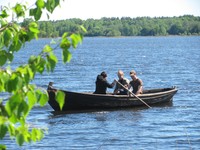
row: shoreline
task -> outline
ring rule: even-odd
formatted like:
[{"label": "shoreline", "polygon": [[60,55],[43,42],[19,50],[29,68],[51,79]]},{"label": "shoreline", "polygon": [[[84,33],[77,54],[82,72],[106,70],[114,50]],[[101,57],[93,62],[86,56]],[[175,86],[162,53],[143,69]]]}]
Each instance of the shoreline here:
[{"label": "shoreline", "polygon": [[[135,37],[133,38],[140,37],[153,37],[151,38],[156,37],[196,37],[200,36],[200,35],[161,35],[159,36],[83,36],[83,38],[131,38]],[[38,37],[38,39],[49,39],[52,38],[50,39],[62,38],[60,37]]]}]

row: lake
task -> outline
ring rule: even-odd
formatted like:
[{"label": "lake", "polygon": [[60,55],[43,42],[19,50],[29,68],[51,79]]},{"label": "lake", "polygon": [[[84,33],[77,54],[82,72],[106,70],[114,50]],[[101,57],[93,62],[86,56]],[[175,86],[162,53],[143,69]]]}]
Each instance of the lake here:
[{"label": "lake", "polygon": [[[110,83],[117,77],[117,71],[120,69],[124,71],[126,77],[130,80],[129,73],[132,69],[136,70],[138,77],[142,79],[144,84],[144,89],[159,88],[177,86],[179,91],[174,97],[173,104],[161,107],[130,109],[123,109],[119,110],[65,114],[55,115],[52,113],[53,109],[48,104],[44,107],[35,107],[29,115],[28,120],[30,126],[35,127],[48,128],[48,132],[42,141],[30,144],[25,144],[24,146],[17,148],[14,140],[6,139],[0,142],[8,145],[8,150],[58,150],[56,149],[65,150],[81,149],[94,150],[111,150],[124,149],[128,150],[137,149],[176,149],[181,150],[196,149],[200,149],[200,52],[200,36],[172,36],[167,37],[140,37],[106,38],[104,37],[84,38],[83,42],[76,50],[72,50],[73,56],[71,62],[64,65],[60,59],[54,73],[50,74],[37,75],[33,83],[38,86],[46,89],[49,81],[53,81],[56,88],[79,92],[88,91],[94,91],[96,76],[105,70],[109,76],[107,78]],[[41,39],[37,40],[27,44],[25,48],[15,58],[13,66],[25,63],[28,55],[34,54],[38,54],[42,47],[46,44],[50,43],[51,39]],[[60,57],[61,55],[59,49],[55,53]],[[112,92],[113,88],[107,91]]]}]

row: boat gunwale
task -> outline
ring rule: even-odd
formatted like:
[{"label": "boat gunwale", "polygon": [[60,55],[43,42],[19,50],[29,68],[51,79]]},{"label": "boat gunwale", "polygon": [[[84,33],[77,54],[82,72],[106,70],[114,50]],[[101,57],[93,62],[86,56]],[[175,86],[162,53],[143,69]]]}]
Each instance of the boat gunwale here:
[{"label": "boat gunwale", "polygon": [[[132,97],[125,95],[112,95],[111,93],[103,94],[97,94],[90,92],[76,92],[61,90],[62,91],[69,93],[77,94],[82,95],[98,96],[103,97],[112,97],[121,98],[125,98],[130,97],[128,98],[133,98],[136,96],[130,96]],[[143,94],[137,96],[141,98],[142,98],[154,96],[164,95],[167,94],[176,92],[179,90],[176,88],[161,88],[164,89],[168,89],[170,90],[157,92],[151,93],[145,93]],[[146,90],[149,91],[155,91],[160,89],[152,89],[150,90]]]}]

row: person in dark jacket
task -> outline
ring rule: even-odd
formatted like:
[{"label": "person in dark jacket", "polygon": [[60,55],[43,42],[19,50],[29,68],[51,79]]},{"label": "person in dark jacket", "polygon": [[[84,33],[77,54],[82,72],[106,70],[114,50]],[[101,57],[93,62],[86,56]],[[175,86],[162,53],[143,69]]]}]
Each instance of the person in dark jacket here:
[{"label": "person in dark jacket", "polygon": [[106,94],[107,87],[108,88],[113,88],[115,86],[116,82],[115,79],[111,84],[109,83],[108,82],[106,78],[107,76],[106,72],[102,72],[101,74],[97,76],[96,81],[96,89],[94,93],[95,94]]}]

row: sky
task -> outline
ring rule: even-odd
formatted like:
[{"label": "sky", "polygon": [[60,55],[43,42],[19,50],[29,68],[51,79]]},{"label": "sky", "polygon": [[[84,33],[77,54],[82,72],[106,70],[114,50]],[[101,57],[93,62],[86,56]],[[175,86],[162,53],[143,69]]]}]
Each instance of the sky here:
[{"label": "sky", "polygon": [[[133,18],[140,17],[163,17],[161,16],[168,17],[188,15],[200,16],[200,0],[65,0],[61,0],[61,6],[57,8],[54,12],[50,17],[50,20],[60,20],[72,18],[79,18],[85,20],[91,18],[95,19],[99,19],[103,17],[129,17]],[[0,0],[0,5],[7,5],[8,3],[12,6],[16,1],[21,2],[28,2],[29,5],[33,4],[35,0]],[[46,20],[47,18],[45,14],[42,18],[42,20]]]}]

